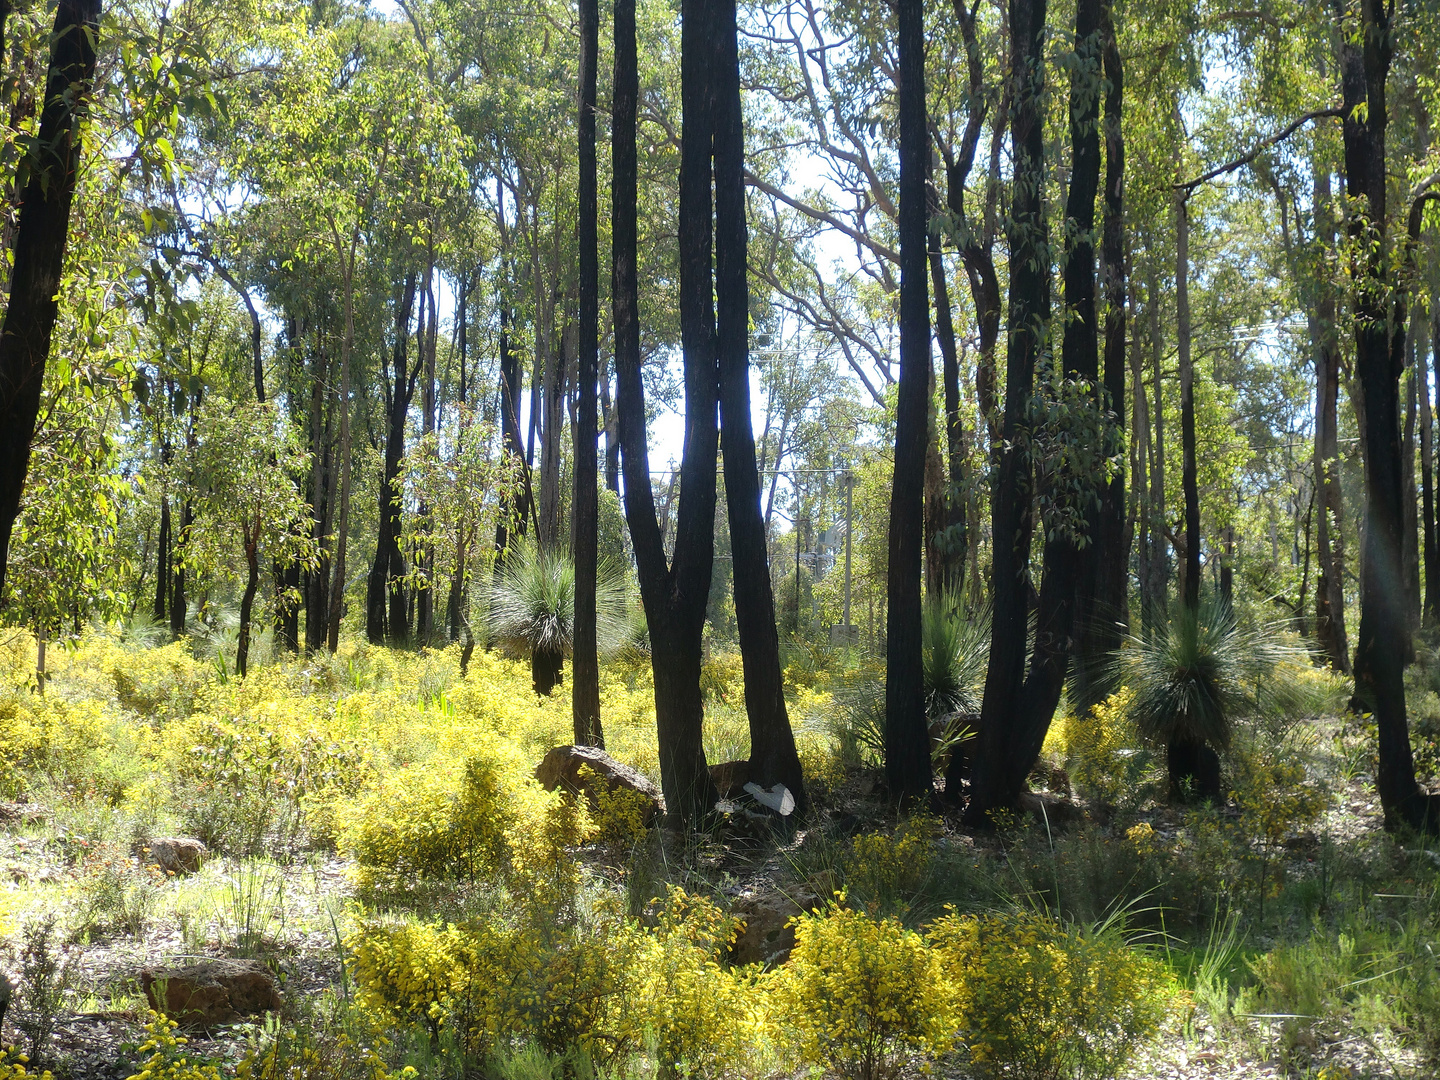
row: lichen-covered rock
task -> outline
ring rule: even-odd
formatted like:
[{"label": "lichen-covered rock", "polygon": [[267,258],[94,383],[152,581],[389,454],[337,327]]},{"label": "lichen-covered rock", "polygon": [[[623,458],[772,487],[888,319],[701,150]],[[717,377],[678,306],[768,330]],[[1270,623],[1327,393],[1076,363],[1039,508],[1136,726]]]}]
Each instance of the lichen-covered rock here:
[{"label": "lichen-covered rock", "polygon": [[216,959],[181,968],[144,970],[140,979],[150,1007],[188,1027],[207,1027],[234,1022],[243,1017],[277,1011],[281,1005],[281,996],[271,972],[258,962]]},{"label": "lichen-covered rock", "polygon": [[777,964],[786,962],[795,943],[795,932],[791,921],[816,904],[813,897],[792,897],[778,891],[767,891],[739,897],[732,904],[732,914],[744,922],[731,947],[731,962],[737,965],[757,963]]}]

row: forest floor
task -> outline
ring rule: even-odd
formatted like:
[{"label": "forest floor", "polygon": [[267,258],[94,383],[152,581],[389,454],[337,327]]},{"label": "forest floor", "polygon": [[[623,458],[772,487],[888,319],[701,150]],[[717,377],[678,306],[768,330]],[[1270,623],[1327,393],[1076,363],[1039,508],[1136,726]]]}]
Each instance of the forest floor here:
[{"label": "forest floor", "polygon": [[[406,653],[347,644],[339,655],[278,662],[237,681],[181,643],[159,647],[98,634],[60,656],[43,699],[27,684],[34,647],[22,640],[0,650],[12,686],[0,689],[0,784],[14,802],[0,803],[0,966],[18,983],[0,1037],[64,1080],[126,1080],[140,1071],[148,1010],[141,974],[222,957],[257,962],[274,972],[285,1000],[279,1016],[189,1033],[191,1056],[213,1061],[223,1076],[285,1031],[343,1013],[356,995],[352,942],[378,924],[428,926],[491,916],[490,901],[443,864],[399,896],[367,892],[354,852],[365,827],[382,841],[427,821],[427,797],[455,804],[474,754],[496,762],[505,799],[534,802],[530,774],[546,750],[569,739],[569,690],[536,700],[524,665],[481,652],[461,679],[455,649]],[[776,834],[740,813],[681,843],[649,829],[627,843],[590,841],[573,850],[588,896],[608,895],[640,923],[673,884],[771,932],[736,942],[736,963],[780,959],[785,919],[842,892],[851,910],[883,914],[921,931],[953,906],[965,914],[1044,909],[1066,925],[1090,928],[1123,916],[1127,942],[1162,967],[1175,990],[1168,1024],[1123,1075],[1181,1080],[1276,1077],[1427,1078],[1440,1051],[1440,858],[1423,844],[1384,832],[1373,786],[1373,730],[1335,718],[1343,690],[1317,674],[1313,701],[1287,719],[1239,724],[1225,763],[1232,796],[1223,807],[1173,808],[1164,799],[1164,767],[1108,705],[1081,723],[1060,716],[1032,782],[1050,810],[977,835],[947,817],[897,819],[886,803],[859,707],[875,697],[872,670],[836,667],[797,679],[789,702],[814,807],[798,831]],[[657,771],[649,662],[609,665],[603,675],[607,746],[618,760],[653,777]],[[748,743],[738,656],[717,652],[707,663],[706,755],[712,762],[744,758]],[[217,853],[193,874],[163,875],[146,866],[146,837],[198,836]],[[1414,740],[1422,768],[1433,774],[1440,759],[1440,695],[1417,683]],[[390,1020],[386,1065],[426,1067],[422,1030]],[[608,1080],[653,1076],[653,1060],[644,1053]],[[979,1075],[954,1055],[931,1064],[944,1077]],[[552,1080],[552,1073],[499,1070],[484,1080]],[[374,1072],[326,1072],[327,1080],[373,1080]]]},{"label": "forest floor", "polygon": [[[56,947],[65,969],[66,1000],[56,1011],[52,1047],[42,1063],[71,1080],[125,1080],[138,1070],[146,1007],[138,976],[144,969],[178,967],[206,958],[260,957],[277,972],[289,1007],[307,999],[353,992],[345,972],[343,937],[356,909],[352,862],[331,852],[311,852],[287,860],[213,858],[194,876],[161,880],[141,899],[132,898],[134,926],[95,934]],[[1431,1075],[1417,1054],[1394,1035],[1338,1022],[1286,1031],[1297,1017],[1279,1014],[1230,1016],[1218,1023],[1199,1006],[1186,1018],[1176,1018],[1127,1070],[1125,1077],[1173,1080],[1218,1080],[1267,1077],[1407,1078]],[[855,795],[872,787],[874,778],[864,777],[817,814],[822,822],[789,838],[758,844],[749,835],[732,842],[721,832],[686,872],[706,879],[716,891],[734,897],[794,889],[815,851],[833,843],[833,834],[883,824],[887,811],[873,795]],[[0,866],[12,911],[70,913],[94,900],[95,860],[119,856],[104,849],[76,861],[74,833],[55,822],[44,806],[9,804],[0,808],[9,823],[0,834]],[[1337,845],[1364,844],[1382,834],[1379,806],[1369,782],[1352,778],[1336,796],[1317,829]],[[189,1033],[191,1051],[216,1062],[238,1063],[264,1026],[253,1022]],[[963,833],[948,822],[941,843],[1002,864],[1009,857],[1002,837]],[[1289,845],[1276,877],[1300,878],[1313,870],[1316,854],[1313,833]],[[599,846],[585,853],[593,872],[621,886],[625,855]],[[1183,828],[1182,816],[1156,805],[1144,817],[1162,838]],[[1285,932],[1278,924],[1270,935],[1255,934],[1244,943],[1251,954],[1271,949]],[[938,1075],[960,1079],[979,1075],[961,1062],[940,1062]]]}]

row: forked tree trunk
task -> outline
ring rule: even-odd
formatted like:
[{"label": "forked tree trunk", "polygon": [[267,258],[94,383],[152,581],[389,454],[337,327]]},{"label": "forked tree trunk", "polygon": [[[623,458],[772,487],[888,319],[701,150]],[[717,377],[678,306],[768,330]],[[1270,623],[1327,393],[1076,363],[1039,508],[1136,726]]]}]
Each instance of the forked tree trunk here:
[{"label": "forked tree trunk", "polygon": [[100,0],[58,0],[45,93],[37,137],[31,148],[30,172],[19,211],[8,307],[0,331],[0,604],[3,600],[10,541],[20,506],[40,404],[44,375],[58,309],[58,299],[81,149],[80,130],[87,112],[96,65],[95,48],[100,16]]},{"label": "forked tree trunk", "polygon": [[743,157],[744,147],[735,0],[717,0],[714,10],[714,68],[715,282],[722,451],[732,554],[734,596],[750,736],[750,779],[766,789],[782,783],[794,796],[797,814],[806,809],[804,779],[786,705],[764,524],[761,517],[759,478],[751,416],[748,342],[749,302]]},{"label": "forked tree trunk", "polygon": [[579,310],[577,376],[577,403],[574,430],[572,553],[575,567],[572,714],[575,743],[604,747],[600,708],[596,597],[598,565],[597,384],[598,352],[598,183],[596,153],[596,109],[599,26],[599,0],[580,0],[581,57],[580,64],[578,223],[579,273]]},{"label": "forked tree trunk", "polygon": [[[1013,769],[1012,737],[1025,677],[1030,580],[1028,569],[1032,530],[1031,507],[1031,459],[1025,439],[1037,360],[1046,338],[1050,312],[1050,263],[1047,225],[1044,214],[1044,35],[1047,0],[1012,0],[1010,7],[1012,104],[1011,136],[1014,158],[1010,213],[1007,224],[1011,255],[1006,390],[997,473],[992,496],[992,619],[991,642],[975,759],[971,769],[971,799],[965,816],[972,824],[986,824],[990,810],[1005,805],[1010,796],[1008,778]],[[959,791],[959,777],[954,767],[947,778],[947,791],[953,798]]]},{"label": "forked tree trunk", "polygon": [[710,273],[711,92],[708,60],[713,44],[707,5],[698,0],[684,0],[682,15],[682,81],[683,129],[680,208],[682,345],[685,371],[685,435],[679,517],[673,560],[667,562],[650,482],[638,321],[636,133],[638,86],[634,0],[617,0],[615,7],[612,220],[614,330],[616,346],[618,431],[625,479],[625,508],[634,548],[651,639],[661,777],[669,822],[676,827],[694,824],[713,807],[716,795],[706,764],[702,738],[703,702],[699,684],[703,623],[712,567],[715,490],[717,375]]},{"label": "forked tree trunk", "polygon": [[921,567],[924,526],[923,506],[930,365],[930,326],[927,281],[926,188],[929,155],[924,78],[924,6],[922,0],[897,0],[898,114],[900,137],[899,233],[901,254],[900,312],[900,370],[897,403],[894,467],[889,516],[887,591],[885,765],[890,798],[902,801],[929,796],[933,789],[922,663]]}]

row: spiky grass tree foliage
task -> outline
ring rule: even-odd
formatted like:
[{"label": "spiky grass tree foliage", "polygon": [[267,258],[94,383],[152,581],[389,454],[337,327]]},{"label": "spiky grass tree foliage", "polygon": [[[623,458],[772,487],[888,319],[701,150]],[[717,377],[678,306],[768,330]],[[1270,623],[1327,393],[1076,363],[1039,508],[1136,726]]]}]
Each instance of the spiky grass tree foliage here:
[{"label": "spiky grass tree foliage", "polygon": [[[531,541],[509,552],[492,585],[489,614],[491,634],[499,642],[530,653],[533,685],[536,693],[547,697],[562,679],[563,663],[573,647],[575,583],[574,565],[561,551],[540,549]],[[597,584],[597,640],[603,650],[622,638],[625,626],[625,590],[622,576],[602,566]]]},{"label": "spiky grass tree foliage", "polygon": [[928,714],[931,720],[951,713],[979,713],[989,650],[990,622],[988,607],[970,613],[944,595],[928,601],[923,613],[922,632],[922,662]]},{"label": "spiky grass tree foliage", "polygon": [[1131,636],[1117,658],[1118,681],[1134,690],[1131,717],[1141,735],[1167,748],[1172,799],[1219,800],[1221,793],[1219,752],[1229,745],[1235,719],[1244,715],[1267,715],[1282,711],[1297,699],[1296,675],[1309,661],[1302,647],[1287,641],[1279,624],[1240,625],[1231,607],[1212,597],[1193,610],[1183,607],[1149,640]]}]

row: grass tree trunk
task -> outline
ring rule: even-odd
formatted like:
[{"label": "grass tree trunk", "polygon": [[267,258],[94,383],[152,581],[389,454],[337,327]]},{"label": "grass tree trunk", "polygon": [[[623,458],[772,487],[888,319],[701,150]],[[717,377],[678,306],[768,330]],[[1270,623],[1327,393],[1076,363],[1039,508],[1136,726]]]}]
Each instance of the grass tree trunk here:
[{"label": "grass tree trunk", "polygon": [[1393,43],[1389,12],[1378,0],[1365,0],[1361,7],[1361,33],[1342,47],[1343,135],[1347,194],[1354,209],[1348,219],[1355,250],[1352,272],[1357,375],[1364,401],[1362,434],[1366,455],[1366,511],[1361,570],[1361,617],[1354,665],[1357,694],[1373,712],[1378,734],[1378,791],[1388,827],[1408,826],[1433,831],[1438,823],[1433,799],[1418,788],[1409,738],[1403,679],[1404,659],[1409,650],[1402,582],[1402,490],[1399,418],[1399,381],[1404,359],[1404,329],[1403,294],[1392,298],[1386,240],[1386,88]]},{"label": "grass tree trunk", "polygon": [[19,211],[8,305],[0,331],[0,599],[3,595],[11,534],[20,506],[40,404],[45,369],[58,310],[58,299],[81,149],[80,129],[87,109],[96,66],[96,46],[101,6],[99,0],[59,0],[56,10],[44,99],[37,136],[31,149],[30,171]]},{"label": "grass tree trunk", "polygon": [[898,50],[898,114],[900,134],[899,234],[901,253],[900,318],[900,369],[897,404],[894,471],[889,517],[886,659],[886,721],[884,735],[886,773],[891,797],[901,801],[927,795],[932,791],[931,759],[923,682],[921,568],[924,524],[923,503],[930,367],[930,325],[927,282],[926,193],[929,154],[924,77],[924,6],[921,0],[897,0]]},{"label": "grass tree trunk", "polygon": [[597,383],[598,353],[598,179],[596,155],[596,111],[599,22],[599,0],[580,0],[581,57],[578,132],[579,169],[578,192],[579,301],[577,376],[577,404],[574,436],[572,553],[575,566],[572,711],[575,742],[581,745],[604,746],[600,709],[596,598],[598,566]]},{"label": "grass tree trunk", "polygon": [[637,177],[636,126],[638,83],[634,0],[617,0],[615,7],[614,101],[612,127],[612,292],[617,374],[617,420],[625,482],[625,511],[632,538],[651,639],[661,779],[671,825],[693,825],[712,807],[717,796],[706,765],[702,739],[703,703],[699,684],[703,622],[712,566],[715,487],[717,381],[710,267],[710,164],[711,142],[709,57],[713,44],[706,3],[685,0],[682,12],[682,82],[683,128],[680,213],[682,334],[685,374],[685,431],[679,516],[673,560],[667,563],[650,480],[639,337],[637,262]]},{"label": "grass tree trunk", "polygon": [[1010,0],[1012,97],[1011,136],[1014,158],[1011,205],[1007,228],[1011,254],[1005,401],[997,472],[992,497],[992,619],[991,642],[975,757],[971,770],[971,795],[965,818],[973,824],[985,824],[991,809],[1006,805],[1012,730],[1025,680],[1030,580],[1028,568],[1032,533],[1031,502],[1031,458],[1025,439],[1037,360],[1046,338],[1050,312],[1050,267],[1048,231],[1044,215],[1044,34],[1047,0]]},{"label": "grass tree trunk", "polygon": [[735,1],[718,0],[714,9],[714,66],[715,282],[722,451],[733,562],[734,597],[744,677],[746,710],[749,723],[751,779],[766,789],[782,783],[795,797],[797,812],[804,812],[806,802],[803,776],[786,705],[764,523],[761,516],[759,478],[751,416],[748,326],[747,235],[743,170],[744,143]]}]

